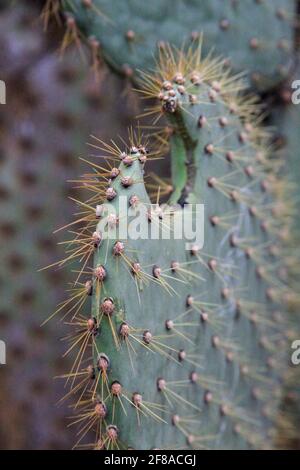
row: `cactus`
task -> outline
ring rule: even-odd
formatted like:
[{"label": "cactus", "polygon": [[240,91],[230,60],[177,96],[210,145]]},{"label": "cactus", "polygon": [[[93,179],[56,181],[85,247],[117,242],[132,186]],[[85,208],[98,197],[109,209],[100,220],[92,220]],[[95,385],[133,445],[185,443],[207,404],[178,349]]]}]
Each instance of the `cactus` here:
[{"label": "cactus", "polygon": [[287,74],[293,58],[293,30],[295,14],[294,0],[264,2],[253,0],[234,1],[212,0],[175,1],[159,0],[143,3],[132,0],[125,2],[121,0],[110,1],[104,0],[64,0],[53,4],[59,4],[66,13],[67,37],[76,40],[96,38],[107,61],[115,70],[130,76],[138,69],[145,70],[151,68],[157,43],[161,44],[168,42],[180,48],[182,41],[188,42],[199,37],[200,31],[205,34],[207,51],[214,47],[218,53],[230,57],[230,62],[236,71],[248,71],[258,88],[263,89],[271,88],[280,82]]},{"label": "cactus", "polygon": [[[94,146],[109,164],[107,169],[101,162],[89,162],[93,171],[84,175],[80,182],[91,191],[91,197],[79,203],[80,213],[71,226],[76,235],[70,246],[66,260],[82,258],[82,267],[78,269],[70,298],[64,304],[63,314],[71,328],[68,351],[75,352],[75,360],[66,381],[71,385],[67,397],[74,397],[75,423],[79,423],[79,437],[74,446],[86,446],[85,435],[92,428],[96,432],[90,447],[98,449],[267,448],[272,447],[282,375],[285,366],[286,334],[285,303],[297,302],[297,297],[287,282],[284,267],[291,207],[281,203],[288,193],[284,179],[279,178],[280,164],[274,155],[265,130],[260,125],[261,115],[254,96],[245,96],[244,85],[239,76],[233,76],[219,58],[201,57],[202,39],[197,47],[177,50],[167,45],[160,50],[158,68],[155,73],[142,73],[143,97],[160,100],[145,112],[154,116],[156,122],[162,115],[167,118],[169,127],[173,192],[166,210],[158,204],[151,204],[144,182],[144,168],[148,160],[155,159],[159,152],[155,147],[148,152],[139,131],[131,130],[128,145],[95,141]],[[175,218],[181,216],[187,204],[205,204],[204,233],[204,248],[197,242],[186,246],[188,239],[131,239],[124,239],[117,233],[123,223],[129,228],[139,211],[149,230],[167,231]],[[93,357],[88,367],[86,359],[90,357],[90,347]],[[198,215],[188,206],[193,219]],[[93,255],[93,266],[88,264]]]},{"label": "cactus", "polygon": [[[281,158],[286,161],[286,171],[295,187],[294,189],[297,193],[298,189],[297,187],[300,175],[299,168],[299,153],[300,139],[299,135],[300,117],[300,111],[299,104],[294,104],[292,100],[293,92],[296,91],[292,86],[293,82],[299,79],[300,75],[299,56],[298,61],[298,65],[284,85],[280,90],[277,100],[274,100],[270,109],[269,123],[275,128],[277,135],[275,136],[281,153]],[[298,224],[298,219],[295,218],[295,223]]]},{"label": "cactus", "polygon": [[[299,137],[300,115],[300,109],[299,104],[295,104],[292,99],[292,94],[294,90],[292,83],[300,78],[299,56],[298,53],[298,65],[292,75],[280,91],[278,100],[272,106],[269,120],[278,132],[276,141],[279,145],[281,157],[285,162],[285,170],[288,177],[292,195],[296,202],[299,203],[299,187],[298,183],[300,175],[299,170],[299,149],[300,141]],[[280,448],[299,449],[298,425],[300,413],[300,401],[299,392],[300,378],[298,366],[291,364],[284,377],[283,390],[278,423],[277,443]],[[299,271],[298,264],[300,235],[299,228],[299,219],[295,213],[293,219],[290,243],[290,250],[293,254],[288,261],[290,280],[296,288],[299,284]],[[297,314],[298,310],[298,304],[291,306],[289,313],[289,332],[291,344],[294,340],[298,340],[300,336],[299,322]]]}]

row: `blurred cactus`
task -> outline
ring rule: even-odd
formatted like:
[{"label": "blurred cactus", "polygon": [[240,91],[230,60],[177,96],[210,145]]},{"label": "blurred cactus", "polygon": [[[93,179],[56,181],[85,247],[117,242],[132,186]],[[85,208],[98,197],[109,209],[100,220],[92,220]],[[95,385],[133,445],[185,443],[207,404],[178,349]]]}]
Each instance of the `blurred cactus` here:
[{"label": "blurred cactus", "polygon": [[[298,207],[299,205],[299,189],[300,167],[299,162],[300,136],[299,132],[300,124],[300,105],[293,100],[292,96],[296,89],[292,86],[295,81],[300,79],[299,57],[298,59],[298,64],[293,74],[280,90],[277,99],[273,100],[270,107],[271,110],[269,120],[276,130],[276,137],[275,141],[279,148],[280,155],[285,164],[285,172],[289,179],[291,188],[291,193]],[[299,394],[300,386],[300,375],[299,366],[291,364],[284,377],[283,390],[283,394],[278,423],[277,443],[280,448],[291,449],[300,448],[299,435],[300,403],[300,398]],[[298,290],[299,282],[299,265],[300,227],[299,218],[296,211],[293,221],[290,239],[290,249],[291,255],[287,261],[290,279],[290,283]],[[289,313],[289,331],[290,343],[300,338],[300,328],[298,316],[299,305],[297,303],[291,305]]]},{"label": "blurred cactus", "polygon": [[218,53],[228,57],[233,68],[238,71],[248,71],[256,86],[261,89],[270,88],[279,83],[286,76],[293,61],[293,28],[295,20],[295,0],[275,0],[268,2],[253,0],[178,0],[170,2],[169,0],[155,0],[141,4],[135,0],[117,0],[113,2],[106,0],[63,0],[55,3],[66,12],[67,38],[87,39],[96,38],[100,45],[104,57],[114,70],[127,74],[136,74],[137,69],[148,70],[152,67],[157,44],[162,46],[166,41],[180,48],[183,41],[187,43],[198,38],[200,33],[204,33],[206,40],[205,48],[207,53],[213,47]]},{"label": "blurred cactus", "polygon": [[[269,116],[270,123],[274,126],[276,139],[281,153],[281,158],[285,160],[286,164],[286,170],[294,184],[296,192],[300,176],[299,154],[300,142],[300,136],[299,132],[300,124],[300,105],[293,102],[293,93],[297,91],[292,86],[295,81],[300,80],[300,66],[298,65],[289,79],[285,83],[283,87],[279,91],[278,96],[272,97],[271,95],[270,118]],[[300,229],[298,218],[294,220]]]}]

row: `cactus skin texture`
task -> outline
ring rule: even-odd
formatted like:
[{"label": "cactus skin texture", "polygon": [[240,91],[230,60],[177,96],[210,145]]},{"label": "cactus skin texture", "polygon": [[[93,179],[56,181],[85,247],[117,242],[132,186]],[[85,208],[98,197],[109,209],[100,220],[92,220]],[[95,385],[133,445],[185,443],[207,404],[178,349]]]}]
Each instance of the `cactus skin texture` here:
[{"label": "cactus skin texture", "polygon": [[[121,240],[112,233],[112,228],[126,216],[118,204],[122,195],[135,212],[143,202],[153,209],[148,226],[168,224],[167,213],[160,214],[159,206],[151,206],[143,181],[144,167],[147,159],[155,158],[156,152],[147,153],[141,138],[132,131],[127,148],[121,149],[114,143],[98,145],[110,160],[110,169],[104,170],[98,161],[93,181],[86,175],[82,181],[89,181],[92,197],[83,203],[79,221],[87,224],[73,241],[75,249],[82,240],[86,241],[85,261],[94,250],[94,265],[89,268],[85,262],[80,272],[80,300],[91,299],[91,316],[82,315],[80,307],[67,304],[65,315],[71,315],[70,349],[79,351],[70,374],[71,384],[70,396],[75,395],[75,423],[80,419],[79,438],[75,445],[81,447],[88,429],[97,431],[90,447],[100,449],[133,448],[137,449],[272,448],[282,376],[288,348],[286,341],[285,303],[295,301],[296,296],[285,280],[284,260],[281,256],[286,242],[289,219],[281,200],[284,181],[275,176],[275,170],[280,170],[275,157],[270,155],[268,138],[259,125],[260,117],[254,98],[241,95],[243,84],[224,70],[224,64],[218,59],[201,59],[201,40],[196,50],[174,51],[167,46],[160,53],[158,69],[153,75],[143,74],[145,98],[159,97],[160,102],[147,112],[166,117],[173,131],[170,141],[174,189],[170,203],[196,202],[205,204],[205,233],[203,250],[194,244],[188,252],[184,240]],[[93,360],[88,369],[81,363],[90,346],[93,352]],[[115,218],[111,207],[117,211]]]},{"label": "cactus skin texture", "polygon": [[217,53],[230,57],[231,65],[238,71],[248,70],[256,85],[261,89],[273,87],[285,77],[289,68],[293,52],[293,32],[295,7],[294,0],[265,2],[253,0],[188,0],[155,0],[148,2],[116,0],[112,2],[107,0],[63,0],[62,7],[67,13],[67,23],[70,29],[78,28],[80,37],[97,39],[101,45],[104,57],[115,70],[129,75],[136,72],[136,69],[145,70],[151,67],[157,44],[170,43],[180,48],[183,40],[188,43],[199,35],[199,27],[206,37],[207,51],[214,47]]}]

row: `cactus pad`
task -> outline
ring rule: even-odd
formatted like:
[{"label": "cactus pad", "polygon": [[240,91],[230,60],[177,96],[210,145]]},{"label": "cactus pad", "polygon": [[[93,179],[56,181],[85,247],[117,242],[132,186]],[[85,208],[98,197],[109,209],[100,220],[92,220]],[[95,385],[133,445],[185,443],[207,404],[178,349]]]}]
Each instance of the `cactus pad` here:
[{"label": "cactus pad", "polygon": [[252,0],[235,1],[225,0],[200,0],[184,1],[154,0],[150,3],[131,0],[125,2],[121,0],[110,1],[104,0],[65,0],[61,3],[67,14],[67,23],[70,33],[79,30],[77,37],[96,38],[101,46],[105,59],[115,69],[128,75],[135,73],[137,69],[147,70],[152,67],[157,44],[163,45],[166,41],[180,48],[183,39],[187,44],[199,36],[200,32],[204,33],[208,50],[214,47],[217,53],[229,56],[232,65],[237,72],[247,70],[260,88],[268,88],[273,86],[285,77],[289,68],[293,53],[294,0],[280,1],[264,2]]},{"label": "cactus pad", "polygon": [[[79,205],[81,211],[72,226],[80,226],[70,247],[75,259],[80,254],[83,264],[76,276],[73,295],[66,305],[71,332],[68,338],[70,351],[76,351],[74,364],[68,378],[75,401],[74,424],[80,422],[77,446],[81,446],[88,429],[95,428],[96,435],[91,447],[98,449],[133,448],[137,449],[270,448],[272,444],[286,348],[284,304],[293,300],[295,295],[286,282],[282,249],[288,235],[281,227],[289,222],[280,198],[285,183],[273,174],[279,165],[270,150],[267,134],[260,127],[260,115],[254,97],[244,97],[242,81],[224,69],[224,62],[211,57],[201,58],[201,40],[196,49],[175,51],[167,45],[160,51],[158,70],[153,74],[143,73],[144,97],[159,99],[146,113],[166,117],[172,130],[170,142],[174,191],[166,208],[151,203],[144,185],[144,168],[148,160],[157,158],[156,150],[149,151],[139,134],[131,131],[128,145],[95,141],[95,147],[109,164],[105,169],[100,158],[91,161],[92,172],[84,175],[82,180],[92,195]],[[173,221],[187,208],[187,204],[204,204],[204,244],[191,242],[187,248],[188,237],[175,238],[164,236]],[[124,237],[119,231],[124,221],[127,229],[136,223],[138,213],[149,230],[161,229],[161,237]],[[86,307],[91,302],[91,314],[86,316]],[[198,208],[190,212],[195,222]],[[92,254],[94,259],[93,266],[87,264]]]}]

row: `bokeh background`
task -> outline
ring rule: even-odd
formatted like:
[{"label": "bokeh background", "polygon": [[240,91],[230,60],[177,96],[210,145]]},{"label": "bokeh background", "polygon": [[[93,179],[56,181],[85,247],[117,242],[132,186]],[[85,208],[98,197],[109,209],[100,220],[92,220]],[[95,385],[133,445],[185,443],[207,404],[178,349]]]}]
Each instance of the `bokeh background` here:
[{"label": "bokeh background", "polygon": [[69,48],[61,59],[59,54],[64,30],[54,23],[50,25],[46,35],[40,15],[43,2],[24,0],[5,4],[1,1],[0,24],[0,71],[7,88],[7,104],[0,107],[0,245],[0,337],[7,344],[7,366],[0,366],[0,448],[5,449],[21,448],[48,449],[72,448],[75,430],[67,427],[68,404],[58,407],[54,405],[64,393],[62,381],[52,378],[68,371],[68,360],[61,358],[66,347],[60,340],[64,335],[64,324],[54,321],[41,328],[41,324],[55,309],[56,304],[64,299],[68,280],[68,269],[37,272],[38,269],[59,259],[63,253],[57,245],[59,238],[52,234],[53,230],[67,223],[71,218],[75,208],[69,197],[78,197],[77,191],[67,180],[77,178],[84,170],[79,157],[85,157],[89,151],[86,145],[91,133],[107,140],[118,134],[125,136],[133,115],[129,84],[110,74],[105,67],[101,68],[100,82],[96,81],[93,72],[85,73],[89,66],[80,59],[76,48]]},{"label": "bokeh background", "polygon": [[[63,381],[53,378],[67,372],[70,360],[62,357],[66,347],[61,340],[65,333],[63,323],[54,321],[41,328],[41,323],[55,310],[55,306],[65,298],[65,290],[69,280],[68,269],[37,271],[58,259],[64,254],[57,244],[61,237],[53,235],[53,231],[70,220],[75,207],[69,197],[78,197],[77,190],[68,181],[76,178],[86,170],[79,158],[87,156],[89,151],[87,146],[91,133],[107,141],[117,135],[126,136],[128,126],[134,122],[134,116],[139,113],[140,103],[133,95],[129,81],[115,76],[101,63],[97,78],[88,62],[83,61],[75,47],[69,47],[61,58],[60,51],[64,29],[54,22],[50,24],[46,33],[40,15],[44,1],[32,0],[0,1],[0,78],[7,83],[7,104],[0,108],[0,337],[7,344],[7,365],[0,367],[0,449],[54,449],[71,448],[75,440],[76,429],[67,426],[70,413],[68,402],[60,406],[54,405],[64,393]],[[168,176],[166,161],[156,164],[156,171],[163,176]],[[291,392],[287,399],[289,405],[296,399]],[[275,98],[282,104],[280,92]],[[300,446],[297,439],[292,446]]]}]

